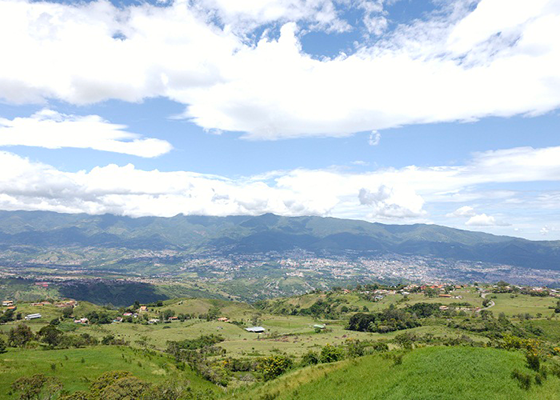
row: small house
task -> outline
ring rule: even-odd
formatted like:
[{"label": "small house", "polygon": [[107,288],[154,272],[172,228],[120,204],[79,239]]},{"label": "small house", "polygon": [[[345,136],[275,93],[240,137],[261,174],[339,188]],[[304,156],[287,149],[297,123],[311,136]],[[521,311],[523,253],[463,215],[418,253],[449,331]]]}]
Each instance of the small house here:
[{"label": "small house", "polygon": [[26,316],[25,315],[25,320],[27,320],[38,319],[42,317],[43,316],[39,313],[33,313],[35,314],[30,314]]},{"label": "small house", "polygon": [[10,300],[6,300],[2,302],[2,306],[7,307],[13,306],[14,304],[14,302]]}]

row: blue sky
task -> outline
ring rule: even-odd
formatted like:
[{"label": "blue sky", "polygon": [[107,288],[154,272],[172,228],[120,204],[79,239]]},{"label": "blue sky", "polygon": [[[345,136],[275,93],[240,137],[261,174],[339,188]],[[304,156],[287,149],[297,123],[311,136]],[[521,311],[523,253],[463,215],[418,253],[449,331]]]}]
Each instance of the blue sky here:
[{"label": "blue sky", "polygon": [[141,2],[36,2],[21,0],[0,0],[0,35],[14,39],[1,42],[0,91],[0,209],[49,210],[63,212],[112,213],[129,216],[191,214],[222,215],[243,214],[320,215],[400,224],[430,223],[541,240],[560,239],[560,146],[558,138],[560,94],[560,1],[483,0],[479,1],[339,0],[208,0]]}]

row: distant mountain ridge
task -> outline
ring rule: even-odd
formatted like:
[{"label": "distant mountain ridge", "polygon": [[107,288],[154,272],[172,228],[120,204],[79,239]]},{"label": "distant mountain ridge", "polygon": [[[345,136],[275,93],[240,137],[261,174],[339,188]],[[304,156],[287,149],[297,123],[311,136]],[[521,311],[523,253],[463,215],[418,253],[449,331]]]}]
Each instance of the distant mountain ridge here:
[{"label": "distant mountain ridge", "polygon": [[195,252],[214,251],[226,253],[256,253],[274,251],[286,251],[298,248],[321,254],[338,254],[351,252],[357,255],[392,253],[410,255],[422,255],[443,258],[500,263],[523,267],[560,270],[560,241],[531,241],[523,239],[462,230],[435,225],[418,224],[410,225],[388,225],[362,221],[320,217],[283,217],[272,214],[257,216],[234,216],[222,217],[178,215],[170,218],[154,217],[133,218],[113,215],[62,214],[42,211],[0,211],[0,249],[16,245],[25,245],[39,247],[65,247],[76,246],[121,247],[135,249],[168,249],[187,250]]}]

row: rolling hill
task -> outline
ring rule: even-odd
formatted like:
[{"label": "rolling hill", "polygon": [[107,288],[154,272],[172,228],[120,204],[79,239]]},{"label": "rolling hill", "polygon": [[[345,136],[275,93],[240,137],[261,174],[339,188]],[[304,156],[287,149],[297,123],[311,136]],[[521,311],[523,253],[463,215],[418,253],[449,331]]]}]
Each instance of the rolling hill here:
[{"label": "rolling hill", "polygon": [[431,256],[440,258],[501,263],[527,268],[560,269],[560,241],[531,241],[523,239],[455,229],[442,226],[421,224],[407,225],[388,225],[363,221],[316,217],[283,217],[275,215],[214,217],[178,215],[170,218],[152,217],[133,218],[111,215],[64,214],[36,211],[0,211],[0,249],[8,249],[12,246],[53,247],[99,247],[161,250],[166,249],[184,250],[195,253],[214,252],[225,254],[250,254],[275,251],[279,252],[301,249],[321,255],[333,255],[340,254],[361,256],[390,253],[394,254]]}]

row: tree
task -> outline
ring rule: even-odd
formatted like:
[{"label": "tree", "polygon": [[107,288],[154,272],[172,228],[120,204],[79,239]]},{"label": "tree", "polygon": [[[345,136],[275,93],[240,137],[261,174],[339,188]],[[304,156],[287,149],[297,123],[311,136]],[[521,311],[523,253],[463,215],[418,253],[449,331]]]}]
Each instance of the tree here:
[{"label": "tree", "polygon": [[432,298],[438,296],[438,291],[436,289],[432,288],[426,288],[424,291],[425,296]]},{"label": "tree", "polygon": [[20,399],[28,400],[35,399],[52,399],[56,393],[60,392],[63,387],[59,379],[55,377],[48,377],[42,374],[37,374],[30,377],[22,377],[16,380],[10,387],[16,392],[20,392]]},{"label": "tree", "polygon": [[90,387],[91,393],[94,397],[99,397],[103,391],[103,390],[116,382],[120,379],[125,378],[132,377],[132,374],[128,371],[121,371],[117,370],[115,371],[109,371],[101,375],[92,383]]},{"label": "tree", "polygon": [[62,311],[62,316],[65,318],[71,318],[73,314],[73,307],[71,306],[67,306],[69,307],[65,307]]},{"label": "tree", "polygon": [[16,328],[12,328],[9,333],[8,338],[8,345],[15,347],[23,347],[29,342],[33,339],[33,334],[31,330],[28,326],[24,324],[19,324]]},{"label": "tree", "polygon": [[52,347],[59,345],[63,335],[64,335],[62,331],[58,330],[55,326],[51,325],[47,325],[39,330],[38,335],[41,337],[41,341],[47,344]]},{"label": "tree", "polygon": [[14,310],[7,310],[1,315],[0,316],[0,323],[4,323],[9,322],[14,320]]},{"label": "tree", "polygon": [[7,351],[7,346],[5,341],[0,337],[0,354],[6,353]]},{"label": "tree", "polygon": [[125,400],[140,399],[145,392],[150,388],[150,385],[136,377],[132,376],[128,376],[119,379],[103,389],[99,397],[104,400]]},{"label": "tree", "polygon": [[163,311],[162,310],[161,317],[163,320],[167,320],[171,317],[175,316],[175,311],[170,309],[167,309]]}]

